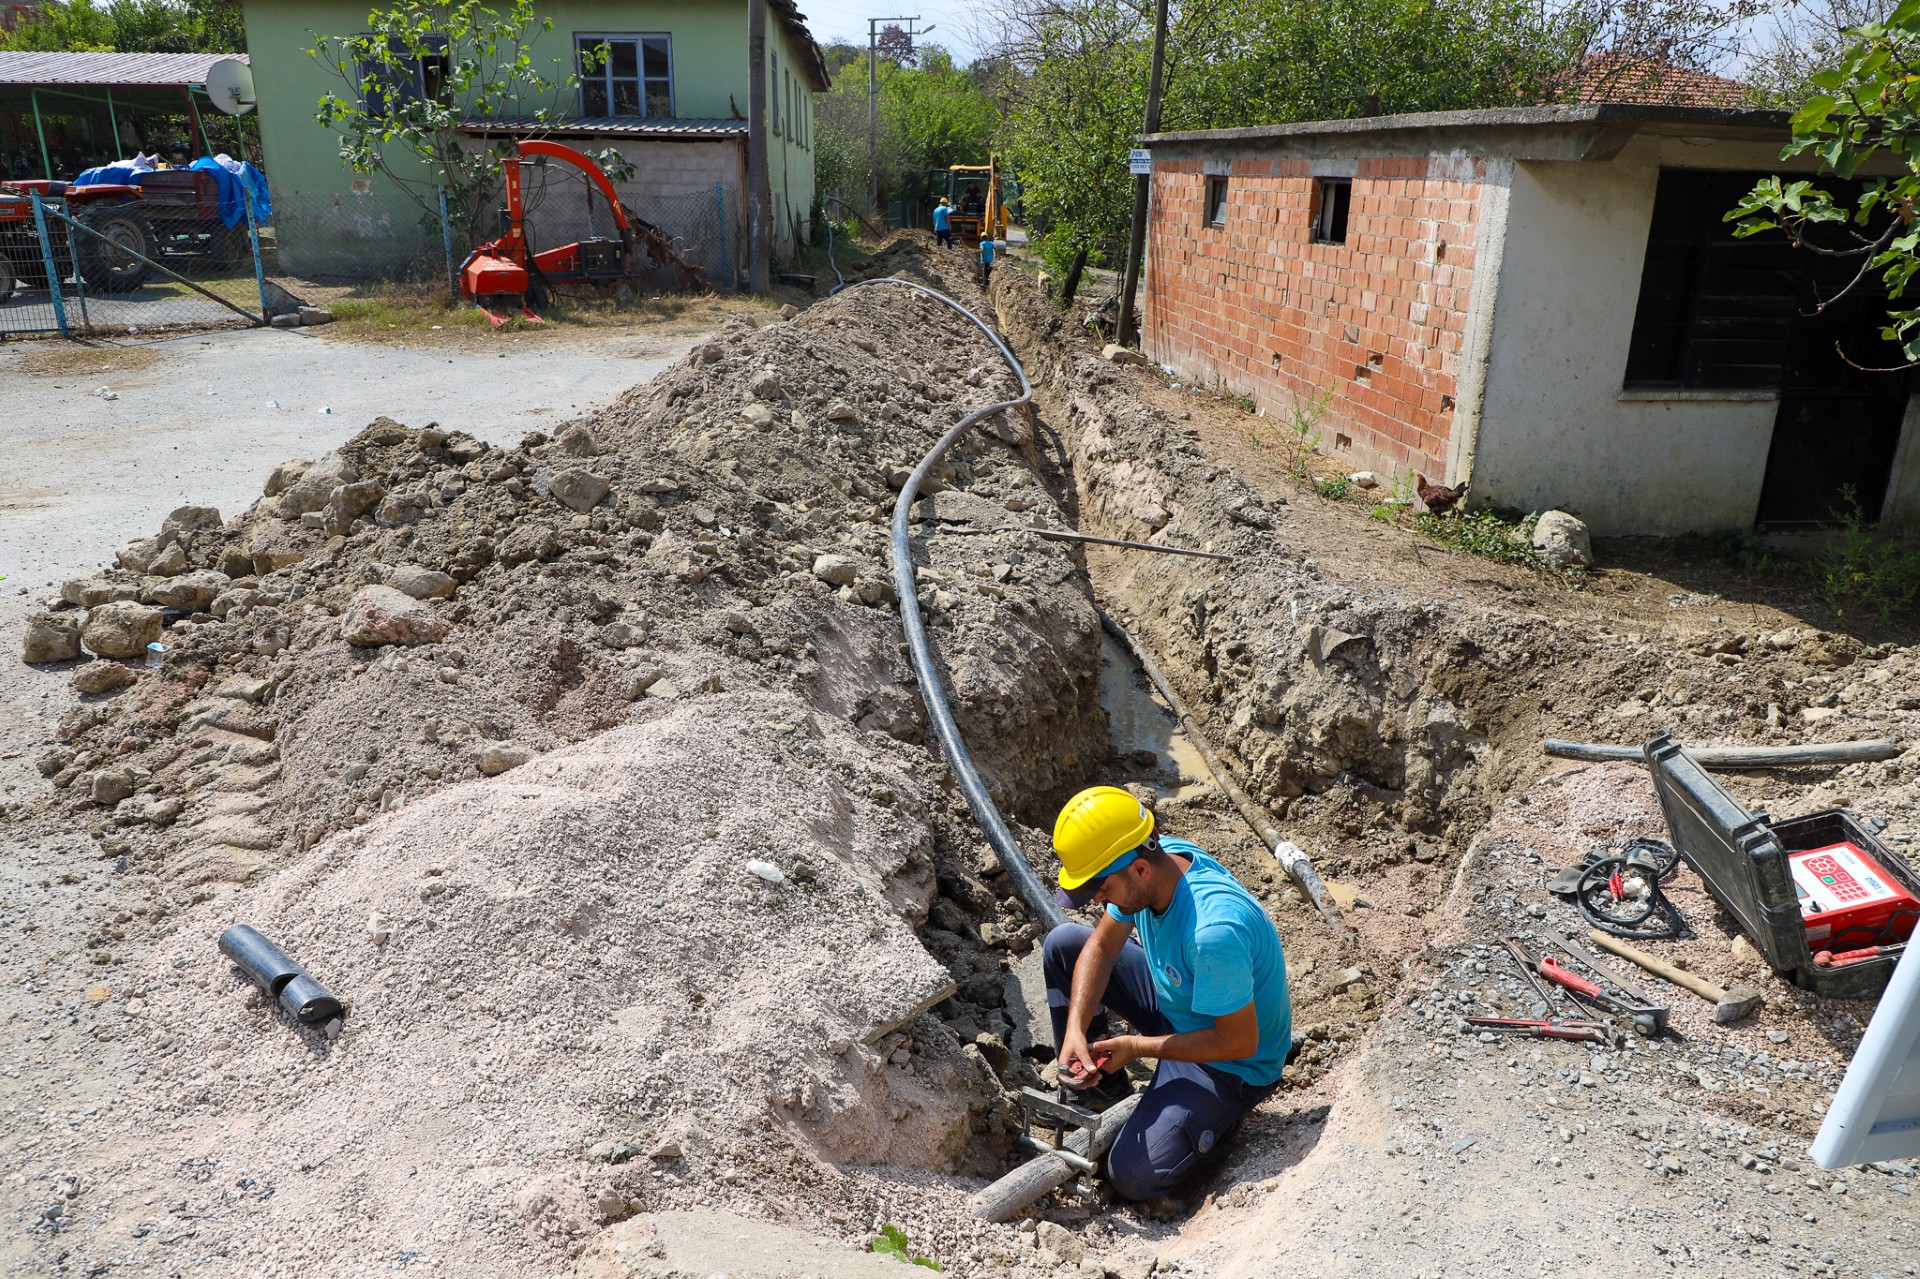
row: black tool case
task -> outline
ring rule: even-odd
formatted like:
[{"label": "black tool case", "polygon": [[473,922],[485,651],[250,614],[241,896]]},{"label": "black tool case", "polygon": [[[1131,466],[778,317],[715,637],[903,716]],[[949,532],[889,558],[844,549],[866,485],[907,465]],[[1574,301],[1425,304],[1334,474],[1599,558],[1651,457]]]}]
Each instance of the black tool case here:
[{"label": "black tool case", "polygon": [[1642,748],[1675,848],[1722,906],[1736,917],[1748,938],[1778,972],[1803,988],[1825,997],[1869,999],[1879,997],[1904,949],[1898,945],[1884,948],[1888,953],[1836,969],[1815,966],[1787,855],[1848,840],[1863,850],[1909,891],[1920,897],[1920,882],[1904,860],[1880,843],[1863,818],[1847,809],[1831,809],[1776,822],[1766,812],[1750,812],[1733,799],[1669,734],[1661,733]]}]

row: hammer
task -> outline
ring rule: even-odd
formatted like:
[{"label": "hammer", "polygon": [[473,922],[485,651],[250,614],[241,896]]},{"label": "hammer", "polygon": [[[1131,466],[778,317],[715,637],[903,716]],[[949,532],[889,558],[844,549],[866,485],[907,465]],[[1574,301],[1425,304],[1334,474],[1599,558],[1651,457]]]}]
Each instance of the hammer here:
[{"label": "hammer", "polygon": [[1598,930],[1590,930],[1589,937],[1598,946],[1695,993],[1715,1004],[1713,1019],[1716,1023],[1726,1023],[1738,1020],[1762,1006],[1764,999],[1762,993],[1752,987],[1738,986],[1726,991],[1696,975],[1685,972],[1662,960]]}]

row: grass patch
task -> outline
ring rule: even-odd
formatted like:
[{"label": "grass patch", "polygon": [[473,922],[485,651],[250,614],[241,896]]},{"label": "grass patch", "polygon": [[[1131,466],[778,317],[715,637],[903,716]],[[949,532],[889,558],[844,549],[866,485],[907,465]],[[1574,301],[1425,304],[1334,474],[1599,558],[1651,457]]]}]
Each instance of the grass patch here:
[{"label": "grass patch", "polygon": [[1920,596],[1920,547],[1907,539],[1893,536],[1867,520],[1852,485],[1842,489],[1842,508],[1834,513],[1837,537],[1814,561],[1815,574],[1826,602],[1839,619],[1864,613],[1882,622],[1910,611]]},{"label": "grass patch", "polygon": [[[523,320],[517,310],[506,309],[509,320],[505,328],[523,332],[664,325],[667,332],[706,329],[735,314],[762,318],[778,309],[781,299],[711,294],[648,294],[629,297],[557,297],[537,312],[545,323]],[[363,286],[325,303],[337,322],[325,332],[345,338],[401,338],[488,333],[493,327],[489,318],[470,302],[451,297],[442,285],[383,284]]]},{"label": "grass patch", "polygon": [[136,371],[153,365],[160,361],[160,352],[149,346],[62,345],[38,347],[23,354],[19,363],[28,374],[46,376],[89,376]]}]

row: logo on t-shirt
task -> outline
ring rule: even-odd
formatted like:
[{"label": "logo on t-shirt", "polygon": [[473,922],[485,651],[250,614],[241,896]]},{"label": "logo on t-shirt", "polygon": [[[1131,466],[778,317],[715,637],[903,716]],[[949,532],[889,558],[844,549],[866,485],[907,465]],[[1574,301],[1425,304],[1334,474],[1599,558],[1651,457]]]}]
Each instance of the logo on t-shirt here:
[{"label": "logo on t-shirt", "polygon": [[1163,975],[1171,987],[1178,988],[1183,985],[1183,979],[1179,970],[1170,963],[1162,965]]}]

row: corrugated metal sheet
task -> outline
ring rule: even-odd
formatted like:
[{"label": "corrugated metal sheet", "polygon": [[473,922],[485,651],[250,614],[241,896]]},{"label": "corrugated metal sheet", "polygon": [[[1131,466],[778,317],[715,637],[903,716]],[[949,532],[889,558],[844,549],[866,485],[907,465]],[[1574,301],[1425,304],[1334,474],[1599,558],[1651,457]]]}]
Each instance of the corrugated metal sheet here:
[{"label": "corrugated metal sheet", "polygon": [[125,53],[32,52],[0,52],[0,84],[26,87],[40,85],[166,87],[203,84],[208,67],[231,57],[245,64],[248,55]]},{"label": "corrugated metal sheet", "polygon": [[639,119],[628,117],[581,118],[544,122],[528,119],[506,118],[469,119],[461,124],[461,131],[471,133],[511,133],[535,136],[586,136],[597,135],[672,138],[721,138],[747,135],[748,123],[743,120],[721,119]]}]

